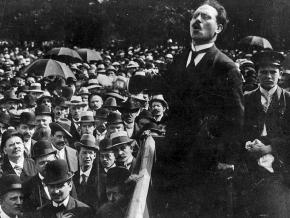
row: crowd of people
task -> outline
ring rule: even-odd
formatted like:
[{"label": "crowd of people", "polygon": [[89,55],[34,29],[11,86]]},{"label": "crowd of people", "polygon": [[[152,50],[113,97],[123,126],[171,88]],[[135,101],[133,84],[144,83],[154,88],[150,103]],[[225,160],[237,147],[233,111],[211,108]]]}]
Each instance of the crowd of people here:
[{"label": "crowd of people", "polygon": [[[115,47],[98,51],[99,58],[79,61],[63,59],[67,54],[50,56],[48,51],[56,45],[47,42],[38,47],[31,43],[18,47],[7,41],[0,42],[0,135],[1,139],[0,188],[0,217],[124,217],[139,175],[140,163],[139,151],[148,135],[165,138],[167,153],[161,155],[165,164],[163,180],[167,181],[166,193],[160,201],[166,205],[153,216],[160,217],[290,217],[289,157],[290,115],[289,70],[284,67],[285,54],[272,50],[254,49],[246,52],[239,50],[218,50],[214,44],[217,37],[225,28],[227,23],[226,11],[218,2],[210,0],[204,2],[194,11],[190,26],[192,42],[190,48],[185,48],[170,40],[164,45],[146,49],[140,45],[122,49]],[[74,76],[65,77],[51,68],[47,76],[41,68],[33,72],[30,67],[33,63],[46,58],[64,61]],[[226,183],[230,178],[231,186]]]}]

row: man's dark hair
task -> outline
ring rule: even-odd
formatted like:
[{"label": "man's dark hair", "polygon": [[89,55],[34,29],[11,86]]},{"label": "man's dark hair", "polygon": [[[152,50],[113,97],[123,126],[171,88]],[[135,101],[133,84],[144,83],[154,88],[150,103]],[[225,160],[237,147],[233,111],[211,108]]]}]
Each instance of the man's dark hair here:
[{"label": "man's dark hair", "polygon": [[214,0],[206,0],[202,2],[198,7],[205,5],[208,5],[216,9],[218,13],[217,18],[216,16],[217,22],[217,23],[223,25],[223,31],[225,30],[229,21],[227,15],[227,13],[225,9],[218,1]]}]

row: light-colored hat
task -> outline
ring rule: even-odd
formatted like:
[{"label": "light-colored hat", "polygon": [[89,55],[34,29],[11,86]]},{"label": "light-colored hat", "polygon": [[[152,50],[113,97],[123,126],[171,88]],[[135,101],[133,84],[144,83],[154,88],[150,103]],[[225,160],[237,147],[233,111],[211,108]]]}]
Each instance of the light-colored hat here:
[{"label": "light-colored hat", "polygon": [[31,85],[26,92],[33,92],[40,93],[44,93],[44,92],[41,88],[41,84],[39,83],[32,83]]},{"label": "light-colored hat", "polygon": [[70,102],[69,100],[68,105],[72,106],[76,105],[74,106],[78,105],[81,106],[85,106],[88,104],[85,102],[83,102],[81,96],[72,96]]},{"label": "light-colored hat", "polygon": [[167,110],[169,108],[168,104],[165,100],[162,94],[160,94],[156,95],[152,96],[152,97],[149,103],[150,105],[151,106],[153,102],[157,102],[155,101],[160,102],[164,105],[165,108],[166,106]]}]

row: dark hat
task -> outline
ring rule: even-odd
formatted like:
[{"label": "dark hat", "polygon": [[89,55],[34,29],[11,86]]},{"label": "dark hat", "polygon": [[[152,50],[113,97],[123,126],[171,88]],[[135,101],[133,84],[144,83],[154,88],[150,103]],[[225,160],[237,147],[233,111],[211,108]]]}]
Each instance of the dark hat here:
[{"label": "dark hat", "polygon": [[53,122],[49,124],[50,127],[52,131],[62,131],[70,138],[72,138],[72,136],[70,132],[71,122],[71,121],[65,118],[60,118],[55,122]]},{"label": "dark hat", "polygon": [[107,175],[106,186],[111,187],[125,184],[126,180],[128,179],[130,175],[130,171],[124,167],[114,167],[110,169],[109,169],[107,173]]},{"label": "dark hat", "polygon": [[17,190],[22,190],[22,183],[20,179],[20,177],[15,174],[7,174],[9,175],[5,175],[0,178],[0,196],[2,196],[10,191]]},{"label": "dark hat", "polygon": [[68,108],[69,107],[68,104],[68,100],[67,102],[66,98],[62,97],[57,97],[54,102],[55,106],[58,106]]},{"label": "dark hat", "polygon": [[136,117],[135,121],[138,122],[139,120],[144,118],[150,120],[152,122],[156,122],[156,121],[153,117],[152,113],[150,111],[146,110],[142,110],[139,115],[139,116]]},{"label": "dark hat", "polygon": [[15,77],[19,77],[23,79],[26,79],[27,75],[26,75],[25,71],[18,71],[17,73],[16,71]]},{"label": "dark hat", "polygon": [[18,87],[17,90],[17,94],[22,93],[20,92],[25,92],[26,93],[28,89],[28,86],[24,85],[25,86]]},{"label": "dark hat", "polygon": [[282,54],[276,51],[269,50],[265,50],[265,51],[255,53],[253,57],[253,62],[254,62],[256,66],[268,65],[272,65],[275,66],[280,67],[285,58],[284,57]]},{"label": "dark hat", "polygon": [[124,103],[122,104],[121,105],[119,108],[122,113],[125,112],[137,112],[141,107],[141,106],[138,102],[134,101],[130,98]]},{"label": "dark hat", "polygon": [[150,106],[151,106],[153,102],[161,102],[162,105],[168,109],[168,104],[164,99],[163,95],[161,94],[156,95],[152,96],[151,100],[149,102]]},{"label": "dark hat", "polygon": [[72,178],[74,174],[73,173],[69,171],[66,161],[61,159],[57,159],[59,160],[55,160],[48,163],[47,164],[45,168],[44,183],[48,185],[52,185],[64,183]]},{"label": "dark hat", "polygon": [[102,107],[104,108],[108,108],[108,109],[112,108],[113,109],[117,109],[118,107],[116,100],[114,97],[108,97],[105,101]]},{"label": "dark hat", "polygon": [[71,87],[65,86],[63,87],[62,88],[62,94],[61,92],[62,97],[63,97],[69,101],[71,99],[73,95],[73,89]]},{"label": "dark hat", "polygon": [[52,114],[49,107],[45,105],[40,105],[36,107],[35,110],[35,114],[36,116],[41,115],[53,116],[52,115]]},{"label": "dark hat", "polygon": [[112,141],[112,146],[110,147],[109,148],[118,146],[129,143],[131,143],[135,140],[129,138],[128,135],[129,134],[125,131],[118,131],[120,132],[115,132],[111,134],[110,138]]},{"label": "dark hat", "polygon": [[19,137],[23,140],[23,135],[19,133],[19,132],[14,129],[9,129],[5,131],[2,136],[1,145],[1,149],[3,152],[3,149],[5,146],[7,140],[14,136],[18,136]]},{"label": "dark hat", "polygon": [[41,140],[37,141],[32,148],[31,154],[32,158],[36,159],[36,158],[44,156],[51,154],[56,154],[57,152],[57,150],[53,149],[53,148],[50,141],[41,139],[43,140]]},{"label": "dark hat", "polygon": [[85,111],[81,112],[81,117],[79,122],[77,123],[95,123],[94,116],[93,117],[93,112],[91,111]]},{"label": "dark hat", "polygon": [[149,130],[152,132],[154,132],[158,134],[158,135],[162,135],[165,134],[165,131],[160,128],[157,124],[158,123],[152,122],[150,123],[145,124],[142,130],[142,131]]},{"label": "dark hat", "polygon": [[79,149],[81,147],[89,148],[90,149],[95,150],[99,150],[99,148],[96,143],[96,140],[94,136],[90,134],[83,134],[80,140],[80,142],[78,142],[74,143],[75,147]]},{"label": "dark hat", "polygon": [[23,100],[22,101],[24,105],[25,103],[25,107],[28,108],[35,107],[37,105],[36,102],[36,98],[30,94],[26,94],[28,95],[25,95]]},{"label": "dark hat", "polygon": [[41,104],[42,100],[46,98],[51,99],[49,100],[53,101],[53,97],[51,96],[49,92],[45,91],[43,95],[37,99],[37,103],[38,105]]},{"label": "dark hat", "polygon": [[10,125],[10,115],[4,112],[1,112],[0,115],[0,123],[2,123],[8,126]]},{"label": "dark hat", "polygon": [[23,112],[20,114],[20,118],[19,123],[21,124],[25,124],[30,126],[34,126],[38,125],[36,123],[35,115],[34,112]]},{"label": "dark hat", "polygon": [[98,109],[95,113],[95,118],[101,120],[107,120],[109,112],[108,110],[104,108],[102,108]]},{"label": "dark hat", "polygon": [[120,113],[116,112],[110,112],[107,118],[108,125],[114,124],[118,124],[120,123],[124,124],[124,122]]},{"label": "dark hat", "polygon": [[113,150],[109,148],[112,148],[112,140],[108,138],[104,138],[104,139],[100,141],[99,146],[100,152],[106,152],[111,151]]},{"label": "dark hat", "polygon": [[8,102],[11,101],[15,102],[19,102],[20,100],[16,95],[14,91],[9,91],[5,93],[4,96],[4,101]]}]

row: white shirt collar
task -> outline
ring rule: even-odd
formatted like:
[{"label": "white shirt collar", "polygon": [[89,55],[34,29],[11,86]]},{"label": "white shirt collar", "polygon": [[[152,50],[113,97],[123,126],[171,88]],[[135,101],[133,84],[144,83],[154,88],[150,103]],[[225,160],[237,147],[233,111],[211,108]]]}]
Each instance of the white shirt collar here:
[{"label": "white shirt collar", "polygon": [[64,201],[60,203],[55,203],[57,202],[52,201],[53,206],[56,207],[63,205],[66,207],[67,207],[69,200],[69,195]]},{"label": "white shirt collar", "polygon": [[39,177],[42,181],[44,178],[39,172],[38,174]]},{"label": "white shirt collar", "polygon": [[58,150],[52,143],[53,150],[54,148],[57,152],[57,153],[61,159],[65,159],[65,149],[64,148],[60,150]]},{"label": "white shirt collar", "polygon": [[201,45],[195,45],[192,43],[191,42],[191,47],[192,51],[198,51],[206,49],[211,47],[215,44],[212,42],[210,43],[205,44]]},{"label": "white shirt collar", "polygon": [[[3,218],[10,218],[2,209],[1,204],[0,206],[0,217]],[[16,218],[19,216],[14,217]]]},{"label": "white shirt collar", "polygon": [[10,163],[13,169],[14,169],[14,168],[16,165],[20,167],[22,170],[23,168],[24,162],[24,158],[21,158],[20,162],[18,163],[17,164],[9,160]]},{"label": "white shirt collar", "polygon": [[275,86],[268,91],[263,88],[260,86],[260,89],[261,93],[265,95],[266,96],[272,96],[275,92],[276,91],[278,86],[277,85]]},{"label": "white shirt collar", "polygon": [[86,171],[84,173],[80,167],[80,178],[83,174],[88,178],[92,169],[92,167],[91,167]]}]

